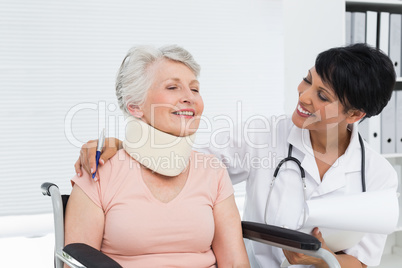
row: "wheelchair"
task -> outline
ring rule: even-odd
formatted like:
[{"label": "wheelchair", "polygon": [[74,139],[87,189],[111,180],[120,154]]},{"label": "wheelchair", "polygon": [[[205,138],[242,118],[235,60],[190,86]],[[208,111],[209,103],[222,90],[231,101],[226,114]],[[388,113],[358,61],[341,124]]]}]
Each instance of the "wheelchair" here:
[{"label": "wheelchair", "polygon": [[[73,268],[122,268],[118,263],[100,251],[88,245],[80,243],[75,243],[64,246],[64,214],[69,195],[61,195],[58,186],[52,183],[46,182],[41,185],[42,194],[51,197],[53,210],[55,233],[55,245],[54,256],[55,268],[62,268],[64,263]],[[329,268],[339,268],[341,267],[335,257],[329,252],[321,247],[321,242],[311,235],[296,231],[275,226],[252,222],[242,221],[243,238],[248,239],[284,249],[304,254],[322,259],[328,264]]]}]

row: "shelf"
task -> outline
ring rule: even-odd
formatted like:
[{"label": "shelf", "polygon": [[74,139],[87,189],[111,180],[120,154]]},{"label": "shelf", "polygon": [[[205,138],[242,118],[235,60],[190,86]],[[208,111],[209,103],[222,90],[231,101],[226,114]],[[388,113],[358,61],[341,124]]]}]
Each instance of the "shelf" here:
[{"label": "shelf", "polygon": [[363,1],[359,0],[347,0],[346,3],[346,11],[355,12],[377,11],[378,12],[400,13],[402,13],[402,1],[375,1],[367,0]]},{"label": "shelf", "polygon": [[397,77],[395,86],[394,90],[402,90],[402,77]]},{"label": "shelf", "polygon": [[402,158],[402,153],[395,153],[393,154],[382,154],[383,157],[388,159],[395,158]]}]

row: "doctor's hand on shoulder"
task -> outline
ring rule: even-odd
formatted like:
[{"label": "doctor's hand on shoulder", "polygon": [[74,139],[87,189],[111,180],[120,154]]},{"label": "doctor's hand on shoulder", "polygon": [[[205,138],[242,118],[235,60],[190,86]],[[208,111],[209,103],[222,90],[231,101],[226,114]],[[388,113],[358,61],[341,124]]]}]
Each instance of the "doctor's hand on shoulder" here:
[{"label": "doctor's hand on shoulder", "polygon": [[[355,258],[342,252],[333,253],[327,246],[318,227],[313,229],[312,234],[315,237],[321,242],[321,247],[326,250],[333,254],[337,259],[341,267],[355,268],[367,268],[367,266],[359,261]],[[297,264],[304,265],[313,265],[317,268],[328,268],[327,263],[321,259],[302,254],[303,253],[298,253],[286,250],[283,250],[284,254],[286,257],[289,263],[293,265]]]},{"label": "doctor's hand on shoulder", "polygon": [[[82,176],[84,171],[91,175],[96,169],[96,152],[98,140],[90,140],[81,147],[79,159],[74,164],[75,171],[78,177]],[[99,165],[103,165],[106,162],[117,153],[118,150],[122,148],[122,141],[118,139],[113,137],[105,138],[105,145],[99,160]]]}]

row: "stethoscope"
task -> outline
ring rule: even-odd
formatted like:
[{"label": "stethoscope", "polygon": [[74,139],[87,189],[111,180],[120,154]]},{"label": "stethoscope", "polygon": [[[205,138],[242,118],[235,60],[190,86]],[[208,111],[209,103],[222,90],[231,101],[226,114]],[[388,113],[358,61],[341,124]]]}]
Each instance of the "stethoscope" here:
[{"label": "stethoscope", "polygon": [[[280,162],[277,166],[274,172],[271,182],[266,204],[266,208],[264,218],[268,225],[267,218],[267,212],[272,191],[278,174],[282,165],[288,161],[292,161],[296,163],[300,171],[301,181],[302,182],[304,202],[307,200],[306,194],[305,171],[300,162],[297,158],[293,157],[292,154],[293,145],[289,144],[288,152],[288,156],[282,160]],[[366,193],[365,174],[365,148],[363,140],[358,132],[358,136],[361,149],[361,173],[362,191]],[[304,210],[303,217],[303,224],[306,220],[306,210]]]}]

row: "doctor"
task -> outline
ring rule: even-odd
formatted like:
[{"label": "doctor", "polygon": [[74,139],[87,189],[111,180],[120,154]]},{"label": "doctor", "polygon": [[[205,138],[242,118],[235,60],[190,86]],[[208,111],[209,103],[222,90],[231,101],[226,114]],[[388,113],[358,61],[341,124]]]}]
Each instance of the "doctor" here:
[{"label": "doctor", "polygon": [[[357,44],[352,46],[333,48],[319,54],[313,67],[309,69],[297,88],[299,99],[291,119],[285,116],[273,117],[269,120],[256,120],[248,126],[246,134],[240,137],[221,136],[217,143],[222,144],[229,139],[230,141],[224,149],[209,148],[208,151],[220,157],[227,166],[233,184],[246,181],[246,201],[243,220],[272,224],[294,229],[300,227],[304,213],[304,200],[315,200],[361,192],[388,189],[397,190],[397,174],[389,162],[372,149],[364,141],[363,147],[359,140],[357,121],[379,114],[389,101],[395,82],[395,72],[392,62],[385,54],[364,44]],[[286,257],[291,264],[301,264],[296,267],[327,267],[321,260],[301,254],[286,251],[256,242],[245,241],[252,267],[279,267]],[[343,268],[375,266],[379,264],[387,235],[365,234],[357,244],[340,252],[333,252]],[[82,174],[81,167],[94,169],[96,141],[91,141],[82,147],[80,158],[75,165],[77,175]],[[115,154],[116,149],[122,145],[119,140],[108,138],[109,145],[104,151],[101,164]],[[301,180],[301,170],[295,161],[288,161],[283,164],[277,174],[274,185],[271,190],[274,173],[280,161],[289,156],[298,160],[305,172],[305,180]],[[324,248],[329,249],[318,228],[314,228],[313,235],[320,239]],[[362,158],[363,154],[365,158],[365,176],[362,177]],[[252,129],[259,129],[253,133]]]}]

